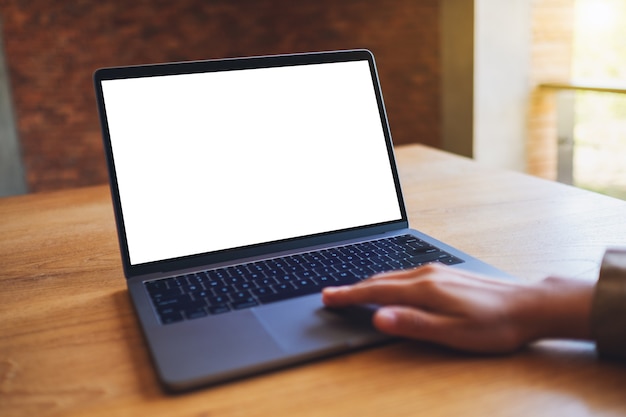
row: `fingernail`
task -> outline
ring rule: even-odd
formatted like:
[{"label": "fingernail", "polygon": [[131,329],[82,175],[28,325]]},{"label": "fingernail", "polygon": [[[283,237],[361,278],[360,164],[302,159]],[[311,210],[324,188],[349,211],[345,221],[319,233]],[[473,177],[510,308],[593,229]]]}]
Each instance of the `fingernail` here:
[{"label": "fingernail", "polygon": [[326,293],[337,293],[343,291],[344,288],[346,288],[342,286],[339,286],[335,287],[327,287],[323,289],[323,292]]},{"label": "fingernail", "polygon": [[394,326],[397,320],[396,315],[392,310],[382,308],[377,311],[376,316],[378,323],[384,326]]}]

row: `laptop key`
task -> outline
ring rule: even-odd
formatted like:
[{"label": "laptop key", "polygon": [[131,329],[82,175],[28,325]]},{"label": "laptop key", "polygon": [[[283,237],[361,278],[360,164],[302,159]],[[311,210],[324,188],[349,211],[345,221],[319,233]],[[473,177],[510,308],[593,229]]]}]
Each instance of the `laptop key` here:
[{"label": "laptop key", "polygon": [[297,279],[295,275],[289,274],[284,274],[276,277],[279,283],[284,283],[294,281]]},{"label": "laptop key", "polygon": [[235,285],[235,288],[240,291],[244,291],[249,290],[255,287],[254,284],[253,284],[249,282],[242,282],[242,283]]},{"label": "laptop key", "polygon": [[252,290],[251,292],[255,295],[259,297],[272,294],[275,292],[270,288],[268,287],[260,287],[262,288],[257,288]]},{"label": "laptop key", "polygon": [[213,288],[213,292],[214,291],[216,295],[224,295],[235,292],[236,290],[234,286],[230,285],[223,285],[225,286],[220,286]]},{"label": "laptop key", "polygon": [[372,270],[373,274],[375,274],[392,271],[393,267],[385,263],[386,264],[376,264],[366,267]]},{"label": "laptop key", "polygon": [[171,289],[159,287],[154,287],[149,290],[150,294],[153,299],[157,300],[171,298],[179,296],[183,294],[180,287],[173,288]]},{"label": "laptop key", "polygon": [[230,307],[228,305],[224,304],[219,304],[217,305],[211,306],[207,309],[209,313],[213,315],[218,314],[222,314],[231,311]]},{"label": "laptop key", "polygon": [[353,267],[355,266],[349,263],[341,263],[336,265],[333,267],[339,271],[343,271],[348,270],[355,268]]},{"label": "laptop key", "polygon": [[244,298],[231,302],[231,305],[235,310],[249,308],[258,305],[258,303],[255,298],[249,296]]},{"label": "laptop key", "polygon": [[300,279],[304,279],[314,277],[317,275],[314,271],[309,269],[310,270],[305,270],[294,273],[295,276]]},{"label": "laptop key", "polygon": [[184,295],[177,296],[172,296],[164,298],[160,298],[155,300],[155,305],[159,308],[172,307],[181,306],[190,300],[188,296]]},{"label": "laptop key", "polygon": [[168,286],[167,285],[166,280],[162,279],[158,280],[145,282],[145,285],[149,292],[152,294],[167,290],[168,290]]},{"label": "laptop key", "polygon": [[193,305],[185,308],[183,311],[187,319],[193,319],[200,318],[206,316],[207,316],[207,312],[204,306],[198,305]]},{"label": "laptop key", "polygon": [[449,256],[447,253],[440,251],[436,252],[428,252],[418,255],[413,256],[406,259],[414,264],[423,264],[423,263],[436,261],[440,258],[444,258]]},{"label": "laptop key", "polygon": [[212,297],[212,292],[209,290],[200,289],[200,290],[189,292],[189,294],[192,298],[192,299],[197,301],[205,299],[208,297]]},{"label": "laptop key", "polygon": [[232,276],[234,277],[230,277],[223,279],[223,282],[228,285],[234,285],[239,284],[246,281],[245,280],[242,276]]},{"label": "laptop key", "polygon": [[453,265],[461,263],[463,263],[464,262],[460,259],[456,257],[450,255],[450,256],[440,259],[438,259],[438,262],[448,265]]},{"label": "laptop key", "polygon": [[[315,293],[320,292],[321,287],[313,285],[300,287],[296,288],[292,286],[290,288],[286,286],[278,285],[274,286],[275,293],[257,297],[262,304],[280,301],[296,297]],[[281,287],[277,291],[276,287]]]},{"label": "laptop key", "polygon": [[361,281],[361,279],[359,278],[354,274],[349,271],[344,271],[334,274],[330,275],[335,278],[337,282],[337,285],[349,285],[354,284]]},{"label": "laptop key", "polygon": [[277,293],[289,293],[295,290],[294,286],[288,283],[282,283],[284,284],[279,284],[271,286],[272,289]]},{"label": "laptop key", "polygon": [[318,283],[320,287],[333,286],[341,285],[337,280],[337,279],[329,275],[325,275],[323,276],[319,276],[314,279],[318,282]]},{"label": "laptop key", "polygon": [[161,321],[162,324],[169,324],[177,322],[184,320],[184,318],[180,311],[176,310],[175,311],[171,311],[166,313],[159,313],[159,317]]},{"label": "laptop key", "polygon": [[207,301],[210,307],[211,306],[217,306],[226,304],[229,300],[227,296],[216,296],[214,297],[207,297]]},{"label": "laptop key", "polygon": [[313,287],[317,286],[317,284],[314,280],[304,278],[306,279],[300,279],[295,281],[294,284],[296,288],[296,289],[303,288],[307,288],[313,286]]},{"label": "laptop key", "polygon": [[265,287],[269,287],[269,286],[277,283],[277,281],[275,278],[271,277],[269,278],[264,278],[253,281],[255,282],[253,283],[257,285],[257,287],[261,288]]}]

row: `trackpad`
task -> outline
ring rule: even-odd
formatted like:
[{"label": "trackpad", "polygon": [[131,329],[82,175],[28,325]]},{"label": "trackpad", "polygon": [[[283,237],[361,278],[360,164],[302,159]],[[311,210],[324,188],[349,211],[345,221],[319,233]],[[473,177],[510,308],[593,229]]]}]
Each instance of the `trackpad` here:
[{"label": "trackpad", "polygon": [[327,350],[361,346],[385,340],[389,338],[374,330],[371,324],[362,320],[357,321],[328,310],[322,305],[320,293],[290,300],[267,305],[253,309],[255,314],[266,329],[280,346],[287,351],[293,353],[299,353],[322,349]]}]

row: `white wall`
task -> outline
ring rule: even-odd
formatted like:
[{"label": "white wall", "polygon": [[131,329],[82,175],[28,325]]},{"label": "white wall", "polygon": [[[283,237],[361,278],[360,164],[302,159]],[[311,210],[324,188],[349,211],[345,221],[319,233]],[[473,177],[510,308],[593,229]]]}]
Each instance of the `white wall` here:
[{"label": "white wall", "polygon": [[525,144],[527,133],[527,111],[530,94],[529,87],[531,32],[531,0],[475,0],[474,108],[474,159],[492,166],[521,170],[525,168]]}]

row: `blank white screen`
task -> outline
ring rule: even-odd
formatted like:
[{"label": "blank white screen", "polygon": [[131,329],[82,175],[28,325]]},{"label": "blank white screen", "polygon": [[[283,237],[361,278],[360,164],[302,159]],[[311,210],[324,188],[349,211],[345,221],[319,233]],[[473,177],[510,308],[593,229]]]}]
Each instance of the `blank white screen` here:
[{"label": "blank white screen", "polygon": [[103,81],[102,86],[131,264],[137,264],[401,219],[401,215],[367,60],[352,62],[138,78]]}]

